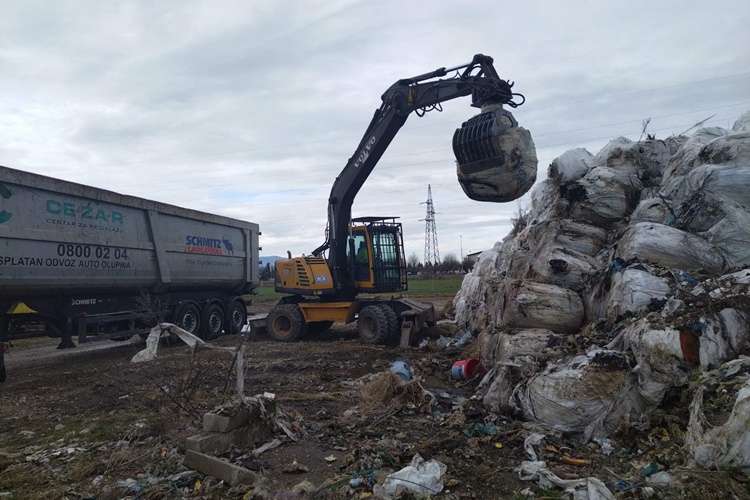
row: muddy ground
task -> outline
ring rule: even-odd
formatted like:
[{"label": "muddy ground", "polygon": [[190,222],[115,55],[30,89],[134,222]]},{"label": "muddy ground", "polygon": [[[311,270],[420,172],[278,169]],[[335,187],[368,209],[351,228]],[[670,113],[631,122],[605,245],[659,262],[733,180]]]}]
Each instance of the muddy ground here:
[{"label": "muddy ground", "polygon": [[[246,394],[274,393],[279,416],[300,439],[294,443],[276,431],[283,444],[256,457],[238,458],[251,450],[236,450],[227,457],[256,471],[261,479],[256,485],[232,487],[184,468],[185,439],[200,432],[202,413],[233,397],[234,378],[228,354],[203,348],[194,353],[184,345],[163,345],[155,361],[133,365],[129,360],[145,346],[139,339],[56,352],[53,339],[17,341],[7,357],[8,381],[0,387],[0,498],[248,498],[367,498],[371,493],[366,486],[350,487],[350,479],[379,480],[407,465],[416,453],[447,465],[441,498],[524,498],[521,492],[527,488],[539,498],[563,498],[561,490],[542,489],[536,483],[519,481],[515,468],[528,459],[522,442],[535,429],[506,417],[488,414],[473,396],[478,380],[459,382],[450,379],[451,364],[472,354],[473,345],[446,350],[435,341],[447,332],[439,328],[419,334],[414,343],[423,347],[372,346],[359,343],[354,326],[336,325],[329,332],[294,343],[274,343],[261,332],[245,339]],[[617,498],[638,498],[641,494],[633,472],[652,462],[668,469],[679,456],[680,438],[665,425],[665,433],[612,439],[616,451],[604,456],[597,444],[580,445],[574,438],[550,435],[538,450],[556,474],[564,478],[596,476],[618,491]],[[397,358],[407,361],[417,372],[420,385],[438,397],[432,403],[418,391],[378,401],[359,384],[370,375],[384,373]],[[693,484],[733,481],[727,473],[692,477]],[[214,342],[221,346],[237,346],[241,336],[225,336]],[[746,483],[732,484],[737,498],[744,498]],[[563,455],[585,460],[575,465],[562,462]],[[291,493],[305,480],[308,493]],[[693,488],[700,498],[712,498],[704,490]],[[432,301],[439,307],[447,301],[443,296]],[[285,472],[296,460],[295,472]],[[261,304],[252,312],[264,312]]]}]

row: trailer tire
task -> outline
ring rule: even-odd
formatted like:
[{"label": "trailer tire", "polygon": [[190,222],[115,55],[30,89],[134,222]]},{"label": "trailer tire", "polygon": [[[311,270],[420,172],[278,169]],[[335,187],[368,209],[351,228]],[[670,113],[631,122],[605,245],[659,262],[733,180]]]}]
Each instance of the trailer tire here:
[{"label": "trailer tire", "polygon": [[314,335],[320,334],[328,330],[333,325],[334,321],[317,321],[315,322],[311,322],[307,323],[307,333]]},{"label": "trailer tire", "polygon": [[399,334],[399,321],[396,313],[393,308],[386,304],[380,304],[379,307],[383,310],[388,322],[388,338],[391,339],[396,338]]},{"label": "trailer tire", "polygon": [[174,322],[177,326],[194,335],[198,335],[201,323],[200,310],[195,304],[183,304],[178,311],[177,315],[175,317]]},{"label": "trailer tire", "polygon": [[224,311],[220,304],[213,303],[209,305],[206,308],[203,315],[203,323],[201,329],[201,338],[204,340],[209,341],[219,337],[222,333],[225,319]]},{"label": "trailer tire", "polygon": [[269,314],[267,318],[267,330],[269,337],[276,341],[287,342],[291,342],[297,339],[305,331],[305,323],[303,315],[298,305],[294,304],[282,304],[276,306]]},{"label": "trailer tire", "polygon": [[378,305],[370,305],[362,309],[359,313],[357,321],[358,331],[360,337],[365,343],[372,344],[383,344],[389,339],[389,323],[385,311]]},{"label": "trailer tire", "polygon": [[229,306],[226,321],[225,331],[229,334],[236,334],[242,332],[243,328],[247,323],[247,312],[245,304],[240,300],[234,300]]}]

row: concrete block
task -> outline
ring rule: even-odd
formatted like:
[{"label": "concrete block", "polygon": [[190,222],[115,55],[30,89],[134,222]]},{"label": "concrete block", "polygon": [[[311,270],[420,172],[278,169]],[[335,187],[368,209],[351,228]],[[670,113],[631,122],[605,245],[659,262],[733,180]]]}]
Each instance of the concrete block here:
[{"label": "concrete block", "polygon": [[257,477],[255,473],[245,468],[228,462],[219,458],[203,454],[189,449],[186,453],[184,463],[186,467],[193,469],[207,475],[212,476],[227,483],[232,486],[243,484],[252,484],[256,481]]},{"label": "concrete block", "polygon": [[250,416],[250,411],[247,409],[242,409],[232,415],[223,415],[212,413],[205,413],[203,417],[203,430],[206,432],[227,432],[235,429],[247,423]]},{"label": "concrete block", "polygon": [[222,454],[227,452],[233,446],[242,449],[252,449],[263,443],[271,437],[273,429],[270,423],[264,422],[252,422],[228,432],[209,432],[187,438],[186,443],[186,449],[200,453],[209,454]]}]

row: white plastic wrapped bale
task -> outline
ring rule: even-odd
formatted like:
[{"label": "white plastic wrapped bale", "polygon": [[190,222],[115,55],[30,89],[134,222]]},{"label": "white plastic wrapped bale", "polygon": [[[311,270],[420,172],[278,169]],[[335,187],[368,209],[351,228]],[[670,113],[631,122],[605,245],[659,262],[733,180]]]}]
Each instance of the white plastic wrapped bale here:
[{"label": "white plastic wrapped bale", "polygon": [[667,298],[671,293],[670,280],[655,276],[645,270],[631,267],[618,271],[614,271],[611,277],[611,286],[607,301],[607,319],[613,320],[628,312],[636,312],[649,306],[652,302]]},{"label": "white plastic wrapped bale", "polygon": [[482,381],[478,388],[479,392],[484,392],[483,404],[490,410],[496,412],[508,412],[510,408],[510,398],[517,384],[533,375],[538,370],[539,360],[549,348],[559,345],[563,342],[563,337],[548,330],[538,329],[529,329],[510,332],[481,332],[479,342],[481,359],[484,366],[492,368]]},{"label": "white plastic wrapped bale", "polygon": [[592,170],[582,179],[563,188],[562,196],[570,203],[570,217],[578,219],[583,219],[601,226],[607,226],[620,220],[629,214],[636,206],[640,192],[643,187],[637,175],[605,167],[597,167]]},{"label": "white plastic wrapped bale", "polygon": [[671,215],[670,209],[671,207],[667,205],[668,201],[662,199],[657,197],[656,198],[652,198],[642,199],[633,212],[630,217],[630,224],[635,224],[641,222],[646,222],[665,223]]},{"label": "white plastic wrapped bale", "polygon": [[732,126],[732,130],[735,132],[750,132],[750,111],[746,111],[740,118],[738,118]]},{"label": "white plastic wrapped bale", "polygon": [[534,187],[531,192],[531,205],[528,217],[530,224],[536,224],[560,215],[561,211],[559,189],[558,185],[550,179],[545,179]]},{"label": "white plastic wrapped bale", "polygon": [[672,222],[675,227],[696,233],[722,250],[729,268],[738,268],[750,265],[750,211],[732,200],[716,195],[700,191],[680,205]]},{"label": "white plastic wrapped bale", "polygon": [[686,360],[682,349],[691,349],[690,345],[682,340],[693,338],[671,327],[652,325],[648,319],[642,319],[628,324],[606,348],[620,351],[631,350],[637,364],[633,372],[637,377],[637,386],[639,394],[650,407],[655,407],[661,404],[667,391],[673,387],[687,384],[690,365]]},{"label": "white plastic wrapped bale", "polygon": [[602,266],[596,259],[562,247],[545,246],[536,256],[527,275],[527,279],[538,282],[556,285],[574,290],[578,290],[582,288],[585,281],[599,271]]},{"label": "white plastic wrapped bale", "polygon": [[495,202],[501,203],[516,200],[530,190],[536,181],[537,163],[536,151],[530,133],[522,127],[511,127],[493,139],[495,148],[501,155],[485,160],[480,160],[465,164],[457,163],[457,174],[459,182],[466,195],[473,200]]},{"label": "white plastic wrapped bale", "polygon": [[609,435],[623,427],[638,421],[645,408],[636,387],[636,381],[626,357],[616,352],[598,349],[576,357],[563,364],[548,366],[544,372],[537,374],[517,386],[512,397],[514,410],[526,420],[546,425],[563,432],[581,433],[584,441]]},{"label": "white plastic wrapped bale", "polygon": [[[650,140],[634,142],[622,141],[622,137],[609,143],[597,156],[598,164],[633,174],[647,173],[650,177],[659,177],[666,167],[670,156],[669,148],[662,140]],[[606,154],[606,158],[602,157]]]},{"label": "white plastic wrapped bale", "polygon": [[717,469],[738,468],[750,473],[750,359],[745,358],[731,361],[723,365],[717,370],[706,374],[694,396],[691,405],[690,417],[685,442],[693,464],[708,469]]},{"label": "white plastic wrapped bale", "polygon": [[[733,308],[725,308],[718,312],[710,314],[700,318],[695,327],[701,331],[701,335],[695,339],[699,344],[699,357],[701,366],[708,369],[712,369],[729,360],[736,358],[750,348],[750,319],[746,311]],[[729,301],[739,303],[741,299],[737,298]],[[750,305],[750,300],[745,300],[745,306]]]},{"label": "white plastic wrapped bale", "polygon": [[725,261],[719,249],[714,245],[699,237],[672,227],[661,224],[643,222],[636,224],[625,231],[618,244],[617,255],[622,260],[627,262],[635,259],[671,269],[680,269],[686,272],[704,270],[713,276],[720,275],[725,268]]},{"label": "white plastic wrapped bale", "polygon": [[501,308],[501,300],[504,294],[505,280],[496,276],[487,277],[467,276],[464,280],[462,287],[454,300],[456,323],[461,326],[481,331],[486,328],[496,325],[496,319]]},{"label": "white plastic wrapped bale", "polygon": [[731,199],[746,208],[750,208],[750,190],[746,188],[750,185],[750,157],[747,157],[743,165],[703,165],[694,169],[686,177],[686,183],[688,190],[686,194],[691,195],[700,190],[708,192]]},{"label": "white plastic wrapped bale", "polygon": [[718,138],[726,135],[730,132],[725,129],[718,127],[709,127],[697,130],[668,161],[668,165],[664,173],[664,179],[668,179],[677,176],[681,176],[687,174],[693,167],[702,163],[699,159],[699,154],[705,145]]},{"label": "white plastic wrapped bale", "polygon": [[514,281],[508,283],[505,290],[504,303],[499,323],[506,328],[539,328],[548,329],[558,333],[570,334],[578,332],[582,324],[584,314],[583,305],[581,299],[575,292],[558,286],[539,283]]},{"label": "white plastic wrapped bale", "polygon": [[607,240],[607,233],[605,229],[569,219],[554,218],[528,228],[528,233],[531,240],[531,246],[536,253],[550,246],[558,246],[570,251],[593,257],[601,250]]},{"label": "white plastic wrapped bale", "polygon": [[479,333],[477,341],[480,359],[484,367],[491,368],[497,364],[511,362],[515,357],[538,356],[545,348],[558,345],[564,341],[563,337],[548,329],[522,329],[518,330],[486,329]]},{"label": "white plastic wrapped bale", "polygon": [[627,147],[632,144],[631,140],[623,136],[619,136],[611,140],[595,155],[594,159],[597,166],[607,166],[607,159],[617,150]]},{"label": "white plastic wrapped bale", "polygon": [[583,178],[595,165],[594,156],[584,148],[578,148],[567,151],[552,161],[548,169],[548,178],[558,185],[566,184]]},{"label": "white plastic wrapped bale", "polygon": [[705,146],[699,153],[699,158],[703,164],[743,164],[747,165],[750,160],[750,131],[743,132],[733,132],[725,136],[717,138]]}]

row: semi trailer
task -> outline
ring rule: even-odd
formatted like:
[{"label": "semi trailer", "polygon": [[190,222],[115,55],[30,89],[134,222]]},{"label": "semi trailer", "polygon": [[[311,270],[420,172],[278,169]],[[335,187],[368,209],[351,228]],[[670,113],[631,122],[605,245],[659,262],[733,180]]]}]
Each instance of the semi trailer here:
[{"label": "semi trailer", "polygon": [[205,339],[239,331],[246,322],[246,303],[242,296],[252,293],[259,283],[259,228],[257,224],[189,209],[0,166],[0,381],[5,379],[4,353],[10,339],[36,335],[60,337],[59,348],[74,347],[73,337],[80,342],[104,339],[125,339],[148,330],[157,321],[169,321]]}]

